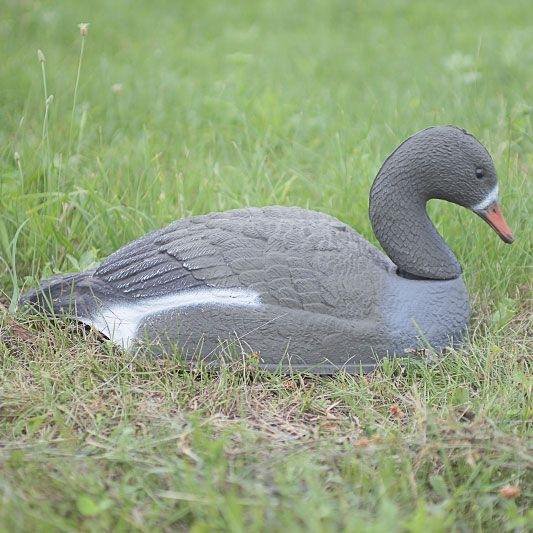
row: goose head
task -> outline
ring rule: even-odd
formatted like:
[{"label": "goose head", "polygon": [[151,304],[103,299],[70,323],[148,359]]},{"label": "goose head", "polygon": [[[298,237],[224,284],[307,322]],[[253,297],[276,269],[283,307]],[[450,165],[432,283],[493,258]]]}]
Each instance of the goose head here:
[{"label": "goose head", "polygon": [[399,272],[419,277],[434,279],[450,279],[460,275],[461,270],[453,254],[442,240],[427,216],[425,207],[428,200],[433,199],[445,200],[470,209],[486,221],[506,243],[513,243],[513,235],[501,212],[498,196],[498,178],[491,156],[483,145],[472,135],[460,128],[453,126],[440,126],[422,130],[406,140],[386,160],[375,179],[370,196],[370,216],[373,228],[384,249],[398,267]]},{"label": "goose head", "polygon": [[427,129],[427,135],[421,136],[422,144],[421,148],[426,152],[425,160],[429,162],[428,167],[424,172],[426,194],[430,194],[429,198],[442,199],[465,207],[476,213],[488,223],[506,243],[512,243],[514,239],[513,235],[502,214],[499,204],[499,191],[497,174],[491,156],[483,145],[472,135],[465,130],[452,126]]}]

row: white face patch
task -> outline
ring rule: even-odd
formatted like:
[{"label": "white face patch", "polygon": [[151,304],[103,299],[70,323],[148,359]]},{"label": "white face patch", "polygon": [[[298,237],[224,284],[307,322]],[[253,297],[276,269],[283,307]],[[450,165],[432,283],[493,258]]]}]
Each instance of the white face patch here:
[{"label": "white face patch", "polygon": [[136,335],[138,327],[143,319],[155,313],[192,306],[208,306],[213,305],[258,307],[261,303],[259,295],[253,291],[236,289],[204,289],[195,291],[190,291],[159,297],[107,305],[103,302],[96,313],[89,318],[85,317],[77,318],[82,322],[95,328],[117,344],[126,349],[130,346]]},{"label": "white face patch", "polygon": [[495,186],[482,201],[475,205],[470,208],[474,211],[478,211],[486,209],[490,205],[498,200],[499,196],[499,191],[497,183]]}]

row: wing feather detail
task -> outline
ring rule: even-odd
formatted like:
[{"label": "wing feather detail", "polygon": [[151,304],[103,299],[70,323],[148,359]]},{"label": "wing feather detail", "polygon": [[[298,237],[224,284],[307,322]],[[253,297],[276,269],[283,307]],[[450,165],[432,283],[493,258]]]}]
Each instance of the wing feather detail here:
[{"label": "wing feather detail", "polygon": [[257,291],[263,302],[287,307],[345,316],[360,311],[347,309],[353,302],[357,295],[349,294],[354,285],[349,280],[364,273],[392,268],[389,260],[353,230],[341,222],[327,215],[297,208],[270,207],[266,208],[251,208],[212,214],[181,220],[130,243],[107,258],[93,275],[117,293],[127,298],[148,298],[201,288],[248,289]]}]

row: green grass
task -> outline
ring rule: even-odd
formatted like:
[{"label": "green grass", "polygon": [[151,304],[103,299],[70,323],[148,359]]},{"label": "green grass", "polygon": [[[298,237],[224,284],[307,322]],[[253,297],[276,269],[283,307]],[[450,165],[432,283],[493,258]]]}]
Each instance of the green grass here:
[{"label": "green grass", "polygon": [[[69,2],[2,0],[0,26],[0,289],[9,301],[47,275],[86,268],[135,237],[183,216],[247,205],[300,205],[334,214],[375,243],[367,217],[368,189],[383,159],[406,136],[429,125],[455,123],[474,133],[492,153],[500,178],[504,211],[518,239],[508,248],[475,216],[459,207],[434,202],[431,215],[463,265],[473,305],[471,343],[432,365],[387,363],[370,377],[341,375],[331,378],[270,375],[236,362],[215,373],[186,371],[174,360],[155,360],[121,352],[62,326],[4,312],[0,319],[0,530],[210,530],[407,531],[527,530],[531,523],[531,411],[529,278],[527,268],[531,261],[529,175],[533,158],[531,127],[533,13],[527,1],[369,2],[356,1],[188,2]],[[81,40],[77,23],[91,22],[76,86]],[[499,491],[506,486],[517,487],[521,494],[507,499]],[[38,48],[47,60],[39,63]]]}]

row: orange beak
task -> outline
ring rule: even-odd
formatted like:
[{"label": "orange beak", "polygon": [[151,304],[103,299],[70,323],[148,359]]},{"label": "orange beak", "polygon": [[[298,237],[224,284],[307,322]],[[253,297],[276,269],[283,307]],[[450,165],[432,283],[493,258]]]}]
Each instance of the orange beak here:
[{"label": "orange beak", "polygon": [[498,202],[494,202],[484,209],[475,211],[482,218],[491,226],[504,242],[510,244],[515,240],[511,230],[503,216]]}]

